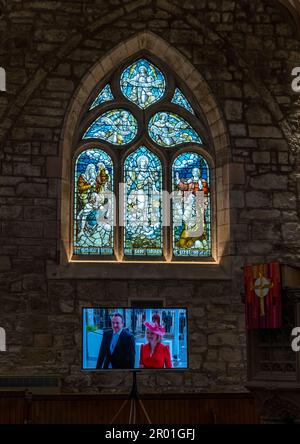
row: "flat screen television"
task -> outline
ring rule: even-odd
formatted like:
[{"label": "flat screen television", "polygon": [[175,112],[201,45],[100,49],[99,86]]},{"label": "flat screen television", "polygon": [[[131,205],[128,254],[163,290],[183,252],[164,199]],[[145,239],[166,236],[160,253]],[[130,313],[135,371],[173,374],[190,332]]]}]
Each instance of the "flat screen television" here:
[{"label": "flat screen television", "polygon": [[187,308],[90,308],[82,308],[82,370],[102,371],[119,370],[188,369],[188,329]]}]

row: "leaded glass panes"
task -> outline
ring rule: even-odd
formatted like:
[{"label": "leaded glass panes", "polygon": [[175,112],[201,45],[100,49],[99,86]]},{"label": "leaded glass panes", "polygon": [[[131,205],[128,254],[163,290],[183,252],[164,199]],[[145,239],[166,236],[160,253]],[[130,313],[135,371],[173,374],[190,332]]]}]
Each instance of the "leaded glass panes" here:
[{"label": "leaded glass panes", "polygon": [[211,224],[210,191],[210,184],[209,169],[206,161],[202,156],[194,152],[185,152],[177,157],[174,162],[172,168],[173,196],[172,202],[173,214],[173,252],[174,256],[185,257],[211,256]]},{"label": "leaded glass panes", "polygon": [[[184,89],[178,88],[176,79],[162,71],[150,61],[142,57],[112,75],[100,92],[98,88],[88,111],[94,110],[84,115],[90,122],[84,129],[81,142],[87,148],[76,158],[74,176],[74,211],[73,250],[76,255],[114,256],[128,259],[155,258],[160,261],[165,252],[169,258],[173,254],[177,259],[188,258],[200,258],[211,256],[212,248],[211,233],[210,181],[208,164],[197,151],[202,140],[197,130],[196,116]],[[121,180],[121,165],[123,165],[123,184],[118,184],[117,195],[113,194],[113,176]],[[163,206],[163,191],[172,192],[171,208]],[[154,150],[167,158],[163,170],[160,159],[151,149],[155,146]],[[102,142],[101,146],[109,145],[106,149],[94,147],[95,139]],[[149,115],[145,110],[153,105],[156,109]],[[168,162],[168,155],[174,153],[174,163]],[[167,94],[167,87],[175,88],[174,94]],[[115,166],[106,150],[111,150]],[[162,183],[167,184],[167,190],[162,190]],[[162,229],[167,224],[169,228]]]},{"label": "leaded glass panes", "polygon": [[140,107],[140,108],[144,109],[161,99],[165,91],[165,78],[161,71],[155,66],[147,60],[143,59],[139,59],[124,70],[121,76],[120,85],[122,92],[126,98]]},{"label": "leaded glass panes", "polygon": [[180,90],[179,88],[176,88],[174,95],[171,102],[180,106],[184,108],[193,114],[195,114],[194,111],[189,102]]},{"label": "leaded glass panes", "polygon": [[162,226],[161,203],[162,177],[162,170],[161,163],[157,156],[148,150],[145,146],[141,146],[126,158],[124,168],[125,196],[125,216],[124,239],[124,254],[128,256],[162,256]]},{"label": "leaded glass panes", "polygon": [[105,113],[95,120],[85,133],[82,139],[87,139],[91,138],[100,139],[111,143],[115,145],[122,145],[127,144],[133,140],[137,133],[137,122],[133,115],[129,111],[122,109],[115,109]]},{"label": "leaded glass panes", "polygon": [[75,166],[74,189],[74,239],[73,243],[74,249],[74,254],[87,255],[113,255],[114,200],[112,195],[113,189],[113,164],[109,155],[102,150],[96,148],[83,151],[77,158]]},{"label": "leaded glass panes", "polygon": [[181,117],[175,114],[168,112],[158,112],[150,119],[149,126],[149,135],[158,145],[168,147],[179,145],[185,143],[192,142],[201,143],[201,139],[195,131],[188,122]]},{"label": "leaded glass panes", "polygon": [[90,110],[103,103],[109,101],[113,100],[114,98],[109,84],[107,84],[100,92],[96,98],[93,102],[90,108]]}]

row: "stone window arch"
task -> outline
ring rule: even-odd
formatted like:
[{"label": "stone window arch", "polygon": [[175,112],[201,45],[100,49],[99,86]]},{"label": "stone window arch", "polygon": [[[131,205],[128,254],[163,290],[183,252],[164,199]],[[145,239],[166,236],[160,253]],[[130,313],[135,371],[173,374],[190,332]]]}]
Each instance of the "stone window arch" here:
[{"label": "stone window arch", "polygon": [[142,51],[113,71],[111,76],[98,85],[89,99],[79,124],[75,144],[79,151],[73,157],[73,210],[72,257],[83,259],[87,258],[128,260],[133,259],[169,260],[206,259],[212,257],[211,214],[211,175],[213,154],[201,110],[190,92],[188,100],[186,88],[167,67],[149,53]]},{"label": "stone window arch", "polygon": [[[90,146],[79,143],[79,135],[83,135],[90,122],[94,121],[98,110],[92,105],[97,101],[96,88],[99,92],[109,84],[112,91],[116,91],[115,78],[120,78],[120,73],[134,61],[144,58],[159,67],[165,74],[169,83],[176,82],[176,86],[186,96],[196,115],[189,110],[182,108],[179,114],[187,119],[206,143],[194,143],[195,147],[184,145],[176,147],[178,156],[181,152],[193,151],[204,158],[210,168],[211,184],[213,190],[212,205],[213,210],[211,228],[212,243],[210,256],[199,261],[196,268],[193,260],[179,258],[180,266],[184,263],[190,265],[191,277],[195,275],[194,271],[205,270],[205,276],[217,277],[212,265],[217,266],[224,278],[224,267],[228,265],[227,251],[230,245],[229,202],[229,191],[230,150],[227,132],[222,115],[207,84],[196,69],[176,50],[159,37],[150,32],[143,32],[119,45],[87,73],[78,88],[65,119],[60,148],[62,167],[61,196],[61,225],[60,264],[64,269],[63,275],[73,275],[71,270],[85,259],[80,255],[74,256],[72,240],[73,228],[73,199],[72,178],[74,163],[77,156]],[[174,112],[179,106],[172,102],[173,89],[169,85],[161,111]],[[164,268],[169,270],[166,275],[171,277],[173,273],[168,266],[175,258],[170,255],[171,235],[165,243],[169,243],[168,250],[164,257]],[[118,256],[114,265],[109,264],[110,268],[103,266],[104,276],[112,277],[121,260]],[[163,169],[170,168],[175,156],[171,151],[165,159],[160,150]],[[119,172],[124,160],[117,160],[114,151],[106,148],[105,152],[116,162]],[[159,148],[147,137],[146,147],[154,152]],[[89,138],[84,142],[91,143],[93,147],[104,148],[103,141],[95,144]],[[125,106],[130,112],[132,105],[123,103],[119,98],[118,106],[120,110]],[[88,260],[91,277],[98,269],[97,264],[92,265]],[[146,120],[140,112],[140,117],[135,113],[142,129]],[[151,114],[159,113],[159,103],[153,103]],[[159,256],[158,265],[151,264],[155,274],[163,262]],[[58,271],[54,269],[49,272],[54,277],[62,275],[62,268]],[[102,110],[112,110],[112,102],[107,101]],[[138,149],[135,143],[142,144],[143,138],[138,138],[138,142],[133,138],[133,149]],[[140,266],[136,266],[135,271],[140,278]],[[85,116],[88,105],[90,109],[90,116]],[[145,264],[152,260],[146,257]],[[128,276],[124,266],[124,276]],[[96,263],[98,258],[92,258]],[[117,273],[120,278],[120,268]],[[188,277],[187,273],[181,276]]]}]

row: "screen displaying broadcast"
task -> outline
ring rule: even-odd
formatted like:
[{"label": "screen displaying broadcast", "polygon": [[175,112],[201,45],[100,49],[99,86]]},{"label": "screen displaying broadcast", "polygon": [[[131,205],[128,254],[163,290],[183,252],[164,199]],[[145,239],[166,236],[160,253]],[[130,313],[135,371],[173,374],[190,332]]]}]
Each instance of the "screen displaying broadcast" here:
[{"label": "screen displaying broadcast", "polygon": [[136,369],[188,369],[187,312],[186,308],[83,308],[82,313],[82,370],[110,370],[117,369],[121,370]]}]

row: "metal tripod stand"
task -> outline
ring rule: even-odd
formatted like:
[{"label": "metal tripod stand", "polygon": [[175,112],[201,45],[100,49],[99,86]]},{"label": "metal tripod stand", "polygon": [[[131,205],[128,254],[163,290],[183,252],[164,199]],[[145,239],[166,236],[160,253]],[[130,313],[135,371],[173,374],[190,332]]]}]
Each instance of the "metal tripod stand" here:
[{"label": "metal tripod stand", "polygon": [[137,410],[140,407],[144,414],[148,422],[148,424],[151,424],[151,421],[143,403],[141,399],[140,398],[137,387],[137,377],[136,375],[137,371],[132,371],[133,377],[133,383],[131,391],[128,399],[125,400],[122,404],[120,408],[112,419],[110,423],[110,424],[114,424],[114,423],[120,414],[126,407],[129,403],[130,404],[129,415],[129,424],[136,424],[136,420]]}]

